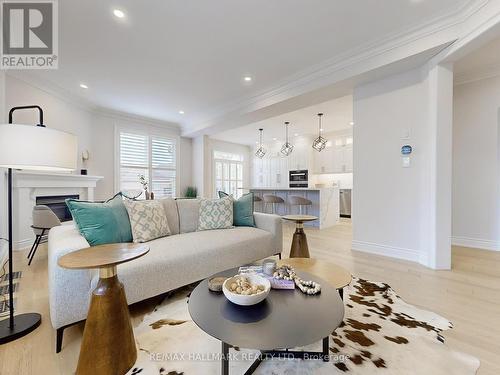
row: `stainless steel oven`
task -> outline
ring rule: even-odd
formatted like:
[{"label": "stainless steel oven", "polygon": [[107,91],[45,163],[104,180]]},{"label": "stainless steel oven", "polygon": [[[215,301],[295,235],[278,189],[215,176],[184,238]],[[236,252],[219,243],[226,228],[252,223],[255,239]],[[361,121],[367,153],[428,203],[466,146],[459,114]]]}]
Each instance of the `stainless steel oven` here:
[{"label": "stainless steel oven", "polygon": [[289,172],[289,187],[292,188],[307,188],[308,186],[308,170],[292,170],[290,171]]}]

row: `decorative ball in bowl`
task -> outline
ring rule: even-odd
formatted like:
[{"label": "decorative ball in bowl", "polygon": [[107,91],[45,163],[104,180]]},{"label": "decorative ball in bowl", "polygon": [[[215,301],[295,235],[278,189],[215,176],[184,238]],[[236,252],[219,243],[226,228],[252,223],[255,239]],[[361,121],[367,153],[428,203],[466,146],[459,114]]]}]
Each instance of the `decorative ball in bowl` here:
[{"label": "decorative ball in bowl", "polygon": [[261,276],[254,274],[249,274],[247,275],[238,275],[224,281],[222,290],[226,298],[233,303],[242,306],[249,306],[254,305],[264,300],[269,294],[271,287],[270,281]]}]

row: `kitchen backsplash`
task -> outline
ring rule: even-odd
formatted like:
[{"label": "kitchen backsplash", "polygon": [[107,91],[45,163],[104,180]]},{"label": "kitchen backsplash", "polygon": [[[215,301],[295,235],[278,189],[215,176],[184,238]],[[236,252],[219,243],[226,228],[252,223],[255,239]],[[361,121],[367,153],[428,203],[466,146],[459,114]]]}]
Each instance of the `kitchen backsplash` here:
[{"label": "kitchen backsplash", "polygon": [[352,189],[353,183],[353,173],[340,173],[338,174],[314,174],[309,176],[309,186],[314,188],[316,184],[324,184],[326,187],[331,186],[335,183],[337,183],[340,189]]}]

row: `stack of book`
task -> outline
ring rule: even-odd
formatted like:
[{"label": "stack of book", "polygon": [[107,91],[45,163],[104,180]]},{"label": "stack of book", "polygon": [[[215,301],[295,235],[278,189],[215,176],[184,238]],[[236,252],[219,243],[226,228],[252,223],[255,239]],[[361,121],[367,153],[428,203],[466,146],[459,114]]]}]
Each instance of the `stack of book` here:
[{"label": "stack of book", "polygon": [[274,278],[272,275],[265,274],[262,266],[257,265],[255,266],[244,266],[240,267],[238,272],[240,275],[251,274],[256,274],[269,280],[271,285],[271,289],[295,289],[295,282],[292,280],[286,280]]}]

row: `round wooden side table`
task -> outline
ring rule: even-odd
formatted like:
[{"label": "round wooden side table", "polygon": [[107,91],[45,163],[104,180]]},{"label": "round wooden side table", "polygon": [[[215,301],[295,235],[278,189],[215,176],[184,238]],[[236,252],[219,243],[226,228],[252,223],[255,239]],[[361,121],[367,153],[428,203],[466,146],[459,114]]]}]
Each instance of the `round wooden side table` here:
[{"label": "round wooden side table", "polygon": [[296,229],[292,241],[290,253],[289,258],[310,258],[308,247],[306,234],[303,229],[304,228],[303,224],[304,222],[313,221],[318,219],[318,217],[309,215],[286,215],[281,218],[290,221],[294,221],[296,224]]},{"label": "round wooden side table", "polygon": [[350,284],[352,279],[352,276],[349,270],[330,262],[317,259],[303,258],[295,258],[291,259],[285,259],[277,261],[279,266],[286,264],[292,266],[294,269],[308,272],[325,280],[337,289],[340,296],[343,300],[343,288]]},{"label": "round wooden side table", "polygon": [[85,325],[76,374],[81,375],[94,374],[124,374],[135,364],[137,357],[137,352],[127,302],[123,285],[117,278],[117,265],[140,257],[149,252],[149,247],[141,244],[120,243],[95,246],[69,253],[58,259],[59,266],[69,269],[99,269],[99,281],[92,294],[87,319]]}]

